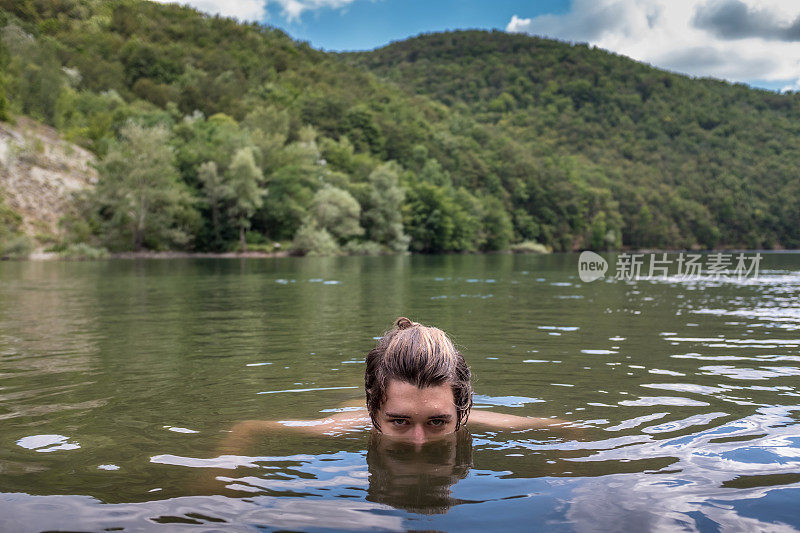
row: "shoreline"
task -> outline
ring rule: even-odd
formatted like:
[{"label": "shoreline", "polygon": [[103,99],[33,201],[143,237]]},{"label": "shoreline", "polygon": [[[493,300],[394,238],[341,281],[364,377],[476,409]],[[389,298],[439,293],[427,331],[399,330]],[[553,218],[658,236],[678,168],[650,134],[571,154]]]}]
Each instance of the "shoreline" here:
[{"label": "shoreline", "polygon": [[[193,259],[198,258],[221,259],[247,259],[270,258],[305,257],[294,255],[286,251],[265,252],[261,251],[237,252],[217,252],[151,251],[109,253],[106,257],[86,259],[62,257],[59,253],[36,250],[27,257],[11,259],[15,261],[93,261],[115,259],[162,259]],[[667,253],[673,254],[678,253],[737,253],[741,252],[750,253],[762,252],[767,253],[800,253],[800,249],[752,249],[727,248],[723,249],[701,250],[676,249],[672,250],[628,250],[606,251],[598,253],[640,253],[644,254]],[[580,254],[580,251],[566,252],[550,252],[546,254],[532,252],[531,253],[508,251],[448,253],[431,255],[491,255],[495,254],[526,255]],[[377,254],[380,255],[427,255],[408,252],[391,254]]]},{"label": "shoreline", "polygon": [[124,252],[110,253],[105,257],[93,259],[66,258],[61,256],[58,252],[35,251],[25,258],[17,259],[23,261],[96,261],[112,259],[173,259],[196,258],[278,258],[291,256],[288,251],[266,252],[260,251],[215,253],[209,252],[152,251],[130,252]]},{"label": "shoreline", "polygon": [[165,251],[160,252],[148,251],[140,252],[126,252],[110,253],[108,259],[165,259],[188,258],[269,258],[288,257],[291,255],[286,251],[267,252],[259,251],[237,252],[187,252]]}]

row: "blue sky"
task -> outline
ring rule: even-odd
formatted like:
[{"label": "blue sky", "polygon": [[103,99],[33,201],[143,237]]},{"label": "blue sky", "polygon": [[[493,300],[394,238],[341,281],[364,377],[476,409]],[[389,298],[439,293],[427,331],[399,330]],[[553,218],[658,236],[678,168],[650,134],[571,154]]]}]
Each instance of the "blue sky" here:
[{"label": "blue sky", "polygon": [[546,0],[539,2],[520,0],[474,1],[462,0],[403,0],[399,2],[387,0],[358,0],[340,8],[327,6],[303,12],[299,18],[292,19],[284,14],[281,4],[269,2],[266,7],[267,16],[262,19],[264,23],[279,27],[295,38],[309,42],[316,48],[339,51],[344,50],[368,50],[421,33],[448,30],[474,28],[504,30],[513,16],[522,13],[529,15],[566,12],[570,4],[565,0]]},{"label": "blue sky", "polygon": [[421,33],[459,29],[495,29],[541,36],[572,42],[584,42],[671,71],[698,77],[712,77],[773,90],[800,90],[800,1],[796,0],[178,0],[204,11],[279,27],[296,39],[307,41],[316,48],[328,50],[368,50]]}]

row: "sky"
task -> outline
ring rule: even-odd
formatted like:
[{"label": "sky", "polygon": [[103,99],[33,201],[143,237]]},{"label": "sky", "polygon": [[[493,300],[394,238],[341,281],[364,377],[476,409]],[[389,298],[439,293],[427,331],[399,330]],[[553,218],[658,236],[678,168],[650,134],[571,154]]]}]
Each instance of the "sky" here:
[{"label": "sky", "polygon": [[317,0],[181,0],[203,11],[279,27],[295,39],[309,42],[313,47],[326,50],[369,50],[422,33],[458,29],[495,29],[541,36],[572,42],[584,42],[671,71],[699,77],[712,77],[773,90],[800,90],[800,0]]}]

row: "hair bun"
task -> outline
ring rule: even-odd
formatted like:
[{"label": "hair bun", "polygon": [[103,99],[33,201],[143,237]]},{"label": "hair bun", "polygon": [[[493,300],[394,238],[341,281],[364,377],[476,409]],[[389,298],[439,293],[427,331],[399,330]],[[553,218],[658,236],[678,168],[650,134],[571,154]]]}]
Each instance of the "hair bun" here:
[{"label": "hair bun", "polygon": [[412,326],[417,325],[409,319],[405,317],[400,317],[395,320],[394,324],[395,328],[402,330],[412,327]]}]

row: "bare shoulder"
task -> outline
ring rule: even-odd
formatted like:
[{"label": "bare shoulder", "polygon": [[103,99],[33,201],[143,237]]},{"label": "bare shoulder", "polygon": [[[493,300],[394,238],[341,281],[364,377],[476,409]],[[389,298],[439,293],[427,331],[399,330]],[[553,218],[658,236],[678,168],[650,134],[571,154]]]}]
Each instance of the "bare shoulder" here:
[{"label": "bare shoulder", "polygon": [[493,412],[480,409],[473,409],[470,413],[468,421],[468,425],[477,425],[495,428],[508,429],[534,429],[552,427],[563,427],[569,423],[568,421],[550,418],[542,418],[526,417]]},{"label": "bare shoulder", "polygon": [[371,420],[366,409],[362,407],[352,406],[319,419],[291,420],[245,420],[234,425],[230,432],[235,435],[249,435],[273,432],[277,430],[293,430],[305,433],[316,434],[324,434],[332,432],[341,432],[369,425]]},{"label": "bare shoulder", "polygon": [[236,423],[231,429],[221,444],[220,454],[241,454],[251,447],[254,439],[260,436],[289,431],[313,435],[328,436],[341,434],[353,430],[369,427],[371,421],[366,409],[353,406],[341,408],[342,410],[322,419],[310,420],[247,420]]},{"label": "bare shoulder", "polygon": [[303,432],[312,433],[324,434],[333,432],[336,433],[362,427],[370,424],[371,420],[366,408],[357,406],[349,406],[338,412],[332,414],[324,418],[311,420],[281,420],[274,422],[285,428],[293,428]]}]

